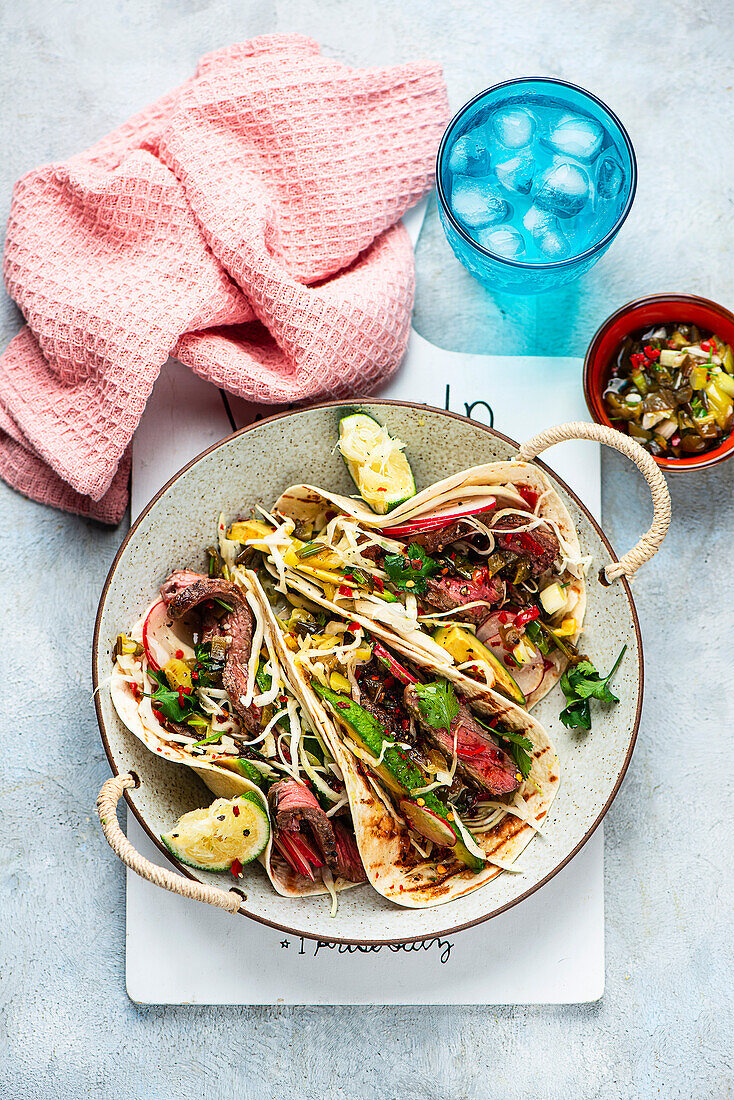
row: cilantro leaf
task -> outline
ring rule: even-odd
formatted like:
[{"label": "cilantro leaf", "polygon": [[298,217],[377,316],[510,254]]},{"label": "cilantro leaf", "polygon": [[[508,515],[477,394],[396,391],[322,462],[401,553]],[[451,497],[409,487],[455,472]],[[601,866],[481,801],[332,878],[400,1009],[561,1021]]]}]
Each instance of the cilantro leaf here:
[{"label": "cilantro leaf", "polygon": [[602,678],[592,663],[587,660],[580,661],[576,666],[568,668],[561,677],[561,686],[568,704],[560,714],[560,719],[567,728],[579,728],[587,730],[591,729],[591,717],[590,702],[592,698],[604,703],[611,704],[619,701],[608,686],[626,651],[626,645],[621,651],[611,670],[607,676]]},{"label": "cilantro leaf", "polygon": [[171,689],[163,673],[151,672],[151,676],[159,685],[155,692],[150,695],[152,706],[168,719],[178,723],[186,722],[190,716],[196,714],[190,697],[182,695],[183,703],[179,701],[179,692]]},{"label": "cilantro leaf", "polygon": [[568,729],[581,728],[590,731],[591,725],[591,720],[590,705],[588,699],[583,700],[576,700],[572,702],[560,712],[560,720]]},{"label": "cilantro leaf", "polygon": [[211,653],[211,642],[195,644],[196,663],[192,671],[192,677],[196,686],[206,687],[218,685],[225,663],[214,658]]},{"label": "cilantro leaf", "polygon": [[437,681],[429,684],[415,684],[414,688],[421,713],[428,724],[435,728],[442,728],[448,731],[452,720],[458,715],[459,705],[453,687],[446,681]]},{"label": "cilantro leaf", "polygon": [[481,719],[475,713],[474,717],[476,721],[500,742],[502,748],[511,755],[523,778],[527,779],[532,766],[532,754],[533,744],[531,740],[520,732],[508,729],[497,729]]},{"label": "cilantro leaf", "polygon": [[440,571],[441,565],[425,553],[425,549],[416,543],[412,543],[405,554],[388,554],[385,559],[384,566],[388,576],[396,589],[417,594],[424,593],[427,578]]},{"label": "cilantro leaf", "polygon": [[507,742],[506,746],[501,746],[509,752],[524,779],[528,778],[532,765],[532,755],[533,743],[529,738],[516,731],[503,729],[502,731],[493,731],[500,742]]}]

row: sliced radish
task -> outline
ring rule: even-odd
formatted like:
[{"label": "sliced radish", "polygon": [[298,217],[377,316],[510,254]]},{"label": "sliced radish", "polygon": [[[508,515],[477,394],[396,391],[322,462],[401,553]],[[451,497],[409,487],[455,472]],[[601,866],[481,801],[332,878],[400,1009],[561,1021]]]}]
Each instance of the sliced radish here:
[{"label": "sliced radish", "polygon": [[313,867],[321,867],[325,864],[322,859],[301,833],[291,830],[282,830],[274,838],[273,844],[291,867],[300,875],[314,881]]},{"label": "sliced radish", "polygon": [[520,665],[517,669],[512,668],[512,676],[526,697],[538,688],[543,679],[545,668],[545,662],[541,654],[538,659],[531,662]]},{"label": "sliced radish", "polygon": [[456,510],[455,506],[451,509],[440,509],[428,516],[420,517],[402,524],[384,528],[385,532],[392,535],[403,536],[425,531],[440,529],[460,519],[481,514],[493,510],[496,506],[496,497],[485,497],[483,503],[460,511]]},{"label": "sliced radish", "polygon": [[193,657],[195,652],[190,645],[169,622],[167,607],[163,599],[159,599],[149,609],[144,620],[142,630],[142,641],[147,661],[152,671],[158,671],[177,653],[183,653],[184,660]]},{"label": "sliced radish", "polygon": [[379,643],[375,641],[373,644],[373,654],[389,671],[394,677],[404,684],[411,684],[420,682],[410,673]]},{"label": "sliced radish", "polygon": [[398,807],[411,828],[422,836],[441,847],[452,847],[458,839],[457,834],[449,823],[428,808],[406,800],[401,800]]}]

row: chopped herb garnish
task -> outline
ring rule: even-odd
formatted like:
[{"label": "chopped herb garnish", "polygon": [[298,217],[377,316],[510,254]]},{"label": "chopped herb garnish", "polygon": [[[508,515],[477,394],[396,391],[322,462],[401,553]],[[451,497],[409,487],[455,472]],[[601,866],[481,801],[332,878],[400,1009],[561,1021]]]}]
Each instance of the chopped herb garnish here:
[{"label": "chopped herb garnish", "polygon": [[421,594],[425,591],[426,580],[441,569],[440,563],[428,556],[422,546],[416,543],[412,543],[405,554],[388,554],[385,559],[384,568],[394,587],[398,590]]},{"label": "chopped herb garnish", "polygon": [[150,696],[152,703],[153,709],[159,711],[165,718],[178,723],[188,722],[190,717],[198,715],[194,705],[194,697],[187,695],[182,691],[171,689],[163,673],[150,671],[150,675],[159,686]]},{"label": "chopped herb garnish", "polygon": [[516,731],[503,728],[497,730],[474,715],[475,719],[497,739],[503,749],[511,755],[524,780],[528,778],[532,765],[532,754],[533,744],[531,740],[523,734]]},{"label": "chopped herb garnish", "polygon": [[611,704],[619,701],[609,688],[608,684],[621,662],[627,647],[624,646],[608,675],[602,678],[592,663],[586,659],[565,671],[561,679],[561,686],[568,704],[560,714],[561,721],[568,728],[579,728],[587,730],[591,729],[591,717],[590,700],[593,698],[603,703]]},{"label": "chopped herb garnish", "polygon": [[457,716],[459,707],[453,687],[446,681],[437,681],[429,684],[415,684],[414,688],[420,710],[426,722],[434,728],[441,728],[449,731],[452,720]]},{"label": "chopped herb garnish", "polygon": [[313,541],[306,544],[296,551],[296,556],[300,559],[308,558],[326,549],[325,544]]},{"label": "chopped herb garnish", "polygon": [[500,742],[506,742],[506,746],[524,780],[528,778],[532,765],[532,753],[533,745],[531,740],[518,732],[504,729],[500,731],[494,731],[497,738]]},{"label": "chopped herb garnish", "polygon": [[217,597],[213,597],[214,601],[221,606],[224,610],[228,612],[232,612],[233,608],[227,603],[223,600]]},{"label": "chopped herb garnish", "polygon": [[215,686],[219,683],[224,666],[224,662],[219,660],[212,656],[211,643],[199,643],[195,647],[196,664],[192,670],[192,681],[196,686],[205,687]]}]

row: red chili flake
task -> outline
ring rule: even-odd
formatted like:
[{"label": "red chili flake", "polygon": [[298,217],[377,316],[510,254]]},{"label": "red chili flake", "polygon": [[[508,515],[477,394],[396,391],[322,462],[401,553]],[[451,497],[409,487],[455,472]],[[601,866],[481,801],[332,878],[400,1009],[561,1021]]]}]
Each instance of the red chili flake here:
[{"label": "red chili flake", "polygon": [[236,877],[241,878],[243,874],[243,866],[241,862],[236,858],[232,863],[231,867],[231,871],[232,875]]},{"label": "red chili flake", "polygon": [[164,722],[164,715],[157,709],[153,708],[153,713],[156,719],[160,722]]},{"label": "red chili flake", "polygon": [[420,569],[423,563],[420,558],[414,558],[409,560],[411,565],[414,569]]},{"label": "red chili flake", "polygon": [[352,581],[354,581],[354,577],[353,573],[349,572],[346,572],[343,574],[345,579]]},{"label": "red chili flake", "polygon": [[388,488],[384,487],[380,486],[381,487],[378,487],[377,491],[382,492],[386,492]]},{"label": "red chili flake", "polygon": [[360,624],[354,621],[348,623],[347,629],[352,633],[356,633],[360,629]]},{"label": "red chili flake", "polygon": [[641,369],[646,363],[646,356],[642,353],[633,353],[630,358],[633,367],[637,370]]},{"label": "red chili flake", "polygon": [[233,804],[232,808],[233,816],[238,817],[240,812],[239,807],[235,804]]},{"label": "red chili flake", "polygon": [[651,346],[652,345],[648,345],[644,347],[644,353],[648,360],[657,360],[660,355],[660,350]]},{"label": "red chili flake", "polygon": [[191,677],[193,682],[195,682],[199,680],[199,676],[197,672],[192,672],[192,676]]},{"label": "red chili flake", "polygon": [[716,339],[712,337],[709,342],[710,346],[710,350],[715,354],[719,353],[718,352],[718,347]]},{"label": "red chili flake", "polygon": [[178,659],[183,659],[184,655],[184,651],[180,649],[175,650],[175,657]]},{"label": "red chili flake", "polygon": [[500,611],[498,614],[499,621],[503,624],[513,623],[515,616],[513,612],[505,611]]},{"label": "red chili flake", "polygon": [[702,350],[707,351],[711,350],[711,340],[705,340],[700,342],[700,346]]},{"label": "red chili flake", "polygon": [[340,596],[349,597],[353,596],[353,592],[348,586],[342,585],[338,589],[338,593]]}]

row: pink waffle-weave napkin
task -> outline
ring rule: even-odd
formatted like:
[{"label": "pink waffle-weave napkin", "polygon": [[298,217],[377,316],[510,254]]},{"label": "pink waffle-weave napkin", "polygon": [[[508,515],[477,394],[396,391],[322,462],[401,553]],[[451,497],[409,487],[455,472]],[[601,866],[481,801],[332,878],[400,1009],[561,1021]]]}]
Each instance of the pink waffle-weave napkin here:
[{"label": "pink waffle-weave napkin", "polygon": [[202,58],[195,76],[81,155],[33,171],[15,186],[3,263],[6,285],[28,322],[0,359],[0,476],[35,500],[111,523],[119,522],[127,503],[130,441],[161,367],[170,353],[210,381],[254,402],[276,403],[371,392],[397,368],[406,347],[413,299],[412,245],[398,220],[432,185],[435,153],[448,112],[440,69],[429,62],[360,71],[320,55],[317,43],[299,36],[274,34],[220,50]]}]

